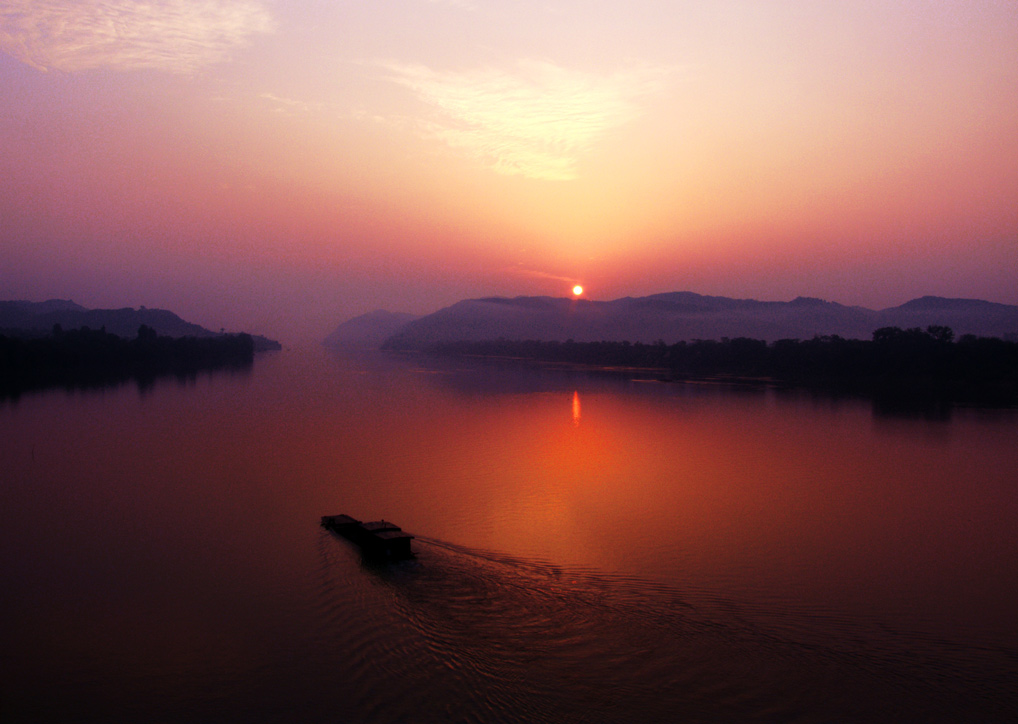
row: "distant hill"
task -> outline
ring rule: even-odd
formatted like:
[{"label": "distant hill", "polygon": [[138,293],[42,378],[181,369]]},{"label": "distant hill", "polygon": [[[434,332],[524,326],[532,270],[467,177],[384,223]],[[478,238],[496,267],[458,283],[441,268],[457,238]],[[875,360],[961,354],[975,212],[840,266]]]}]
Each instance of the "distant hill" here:
[{"label": "distant hill", "polygon": [[418,319],[418,315],[391,312],[384,310],[377,310],[353,318],[340,324],[323,342],[325,346],[333,348],[356,349],[377,349],[384,341],[397,332],[408,323]]},{"label": "distant hill", "polygon": [[661,339],[670,344],[684,340],[746,337],[771,341],[782,339],[806,339],[827,335],[868,340],[876,328],[891,326],[906,328],[939,325],[951,326],[956,335],[1003,336],[1018,334],[1018,307],[977,300],[925,297],[891,308],[878,311],[801,296],[787,303],[699,295],[691,292],[673,292],[637,298],[628,297],[607,302],[546,297],[487,298],[466,300],[405,324],[384,343],[391,349],[421,349],[437,342],[496,340],[568,340],[580,342],[608,340],[651,343]]},{"label": "distant hill", "polygon": [[1018,333],[1018,307],[974,299],[954,299],[932,296],[925,296],[878,313],[879,326],[895,326],[903,328],[923,327],[933,324],[951,327],[957,335],[968,334],[983,336],[1007,337]]},{"label": "distant hill", "polygon": [[[34,336],[49,334],[57,324],[65,330],[75,330],[84,327],[95,330],[105,328],[108,333],[129,339],[135,338],[141,325],[149,326],[160,336],[175,337],[214,337],[220,334],[193,323],[187,322],[169,310],[141,308],[101,309],[89,309],[71,301],[54,299],[43,302],[32,302],[20,300],[0,301],[0,333]],[[253,335],[256,351],[281,348],[279,343],[264,337]]]}]

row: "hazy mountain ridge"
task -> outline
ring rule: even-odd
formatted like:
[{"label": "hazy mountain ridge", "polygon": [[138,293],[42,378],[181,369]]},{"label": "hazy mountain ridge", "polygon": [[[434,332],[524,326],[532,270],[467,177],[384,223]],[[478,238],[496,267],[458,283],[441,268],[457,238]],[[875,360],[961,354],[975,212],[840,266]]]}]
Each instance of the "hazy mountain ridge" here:
[{"label": "hazy mountain ridge", "polygon": [[[176,338],[183,337],[215,337],[221,334],[192,323],[188,322],[169,310],[149,308],[90,309],[68,300],[53,299],[42,302],[33,302],[21,300],[0,301],[0,331],[5,330],[12,333],[48,334],[56,324],[67,330],[79,329],[85,327],[95,330],[105,328],[108,333],[130,339],[136,336],[140,326],[145,325],[153,329],[157,335]],[[280,348],[279,343],[259,335],[251,335],[258,351]]]},{"label": "hazy mountain ridge", "polygon": [[924,328],[931,325],[950,326],[958,336],[966,334],[1003,337],[1018,334],[1018,307],[979,300],[925,296],[891,308],[875,310],[806,297],[780,302],[707,296],[689,292],[673,292],[641,297],[629,297],[607,301],[544,297],[488,298],[465,300],[405,324],[384,343],[386,347],[397,349],[421,348],[437,342],[506,339],[597,341],[609,340],[651,343],[660,339],[669,344],[684,340],[747,337],[772,341],[779,339],[809,339],[819,335],[836,335],[847,338],[869,339],[879,327]]},{"label": "hazy mountain ridge", "polygon": [[418,319],[419,315],[391,312],[380,309],[355,317],[340,324],[323,342],[324,346],[333,348],[356,349],[378,348],[384,341],[397,332],[408,323]]},{"label": "hazy mountain ridge", "polygon": [[968,333],[983,336],[1007,337],[1018,333],[1018,307],[976,299],[954,299],[932,296],[924,296],[878,313],[878,318],[882,320],[880,326],[896,326],[905,328],[935,324],[949,326],[959,335]]}]

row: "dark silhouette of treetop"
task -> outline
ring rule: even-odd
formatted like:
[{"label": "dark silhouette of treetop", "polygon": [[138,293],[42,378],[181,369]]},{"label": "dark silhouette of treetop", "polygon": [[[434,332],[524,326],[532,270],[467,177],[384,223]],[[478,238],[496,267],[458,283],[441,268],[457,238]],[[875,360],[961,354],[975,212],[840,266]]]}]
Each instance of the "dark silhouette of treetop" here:
[{"label": "dark silhouette of treetop", "polygon": [[817,336],[808,340],[786,339],[770,342],[745,337],[684,341],[669,345],[660,340],[652,344],[624,341],[578,342],[493,340],[434,343],[424,351],[437,354],[506,358],[555,365],[581,365],[606,369],[624,368],[654,370],[665,380],[709,378],[776,383],[825,388],[854,393],[960,401],[998,405],[1018,405],[1018,342],[965,334],[956,343],[950,326],[932,325],[925,328],[882,327],[872,332],[872,340],[846,339],[836,335]]},{"label": "dark silhouette of treetop", "polygon": [[0,336],[0,396],[16,396],[26,390],[52,386],[77,387],[92,387],[118,383],[133,378],[142,381],[150,381],[161,375],[192,376],[203,370],[250,367],[254,355],[254,339],[248,334],[223,335],[215,337],[161,337],[148,325],[140,325],[136,339],[126,340],[103,329],[93,330],[85,327],[75,330],[64,330],[56,323],[50,336],[31,338]]}]

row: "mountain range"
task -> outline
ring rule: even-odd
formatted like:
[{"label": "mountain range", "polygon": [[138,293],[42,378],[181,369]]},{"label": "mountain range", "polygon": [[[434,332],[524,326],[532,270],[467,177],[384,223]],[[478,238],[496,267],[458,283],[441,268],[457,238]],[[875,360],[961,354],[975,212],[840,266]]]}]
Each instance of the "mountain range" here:
[{"label": "mountain range", "polygon": [[[38,336],[50,333],[56,324],[67,331],[84,327],[96,330],[105,328],[107,332],[123,338],[135,338],[141,325],[150,326],[159,336],[178,337],[212,337],[221,334],[184,320],[169,310],[147,308],[91,309],[67,300],[52,299],[44,302],[33,302],[20,300],[0,301],[0,332],[16,336]],[[253,334],[256,352],[280,348],[279,342]]]},{"label": "mountain range", "polygon": [[410,322],[418,319],[419,315],[391,312],[384,310],[376,310],[341,323],[323,342],[326,347],[353,349],[376,349]]},{"label": "mountain range", "polygon": [[524,340],[624,341],[651,343],[661,339],[669,344],[684,340],[746,337],[771,341],[779,339],[805,339],[827,335],[867,339],[880,327],[923,328],[931,325],[950,326],[957,335],[1008,337],[1018,334],[1018,307],[979,300],[925,296],[888,309],[875,310],[802,296],[785,303],[700,295],[692,292],[673,292],[641,297],[629,297],[608,301],[544,297],[486,298],[465,300],[420,318],[377,311],[342,323],[325,342],[330,346],[368,346],[383,338],[386,349],[421,349],[438,342],[503,339]]}]

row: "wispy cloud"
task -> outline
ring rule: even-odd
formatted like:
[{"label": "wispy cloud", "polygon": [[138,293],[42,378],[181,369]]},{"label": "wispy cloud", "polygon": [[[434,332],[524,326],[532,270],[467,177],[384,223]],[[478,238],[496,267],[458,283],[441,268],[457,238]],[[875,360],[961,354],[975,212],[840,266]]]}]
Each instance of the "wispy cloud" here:
[{"label": "wispy cloud", "polygon": [[70,72],[101,68],[121,70],[154,69],[183,74],[192,73],[205,66],[228,59],[233,51],[249,43],[252,35],[273,31],[274,22],[264,3],[256,0],[85,0],[0,0],[0,50],[41,70],[53,69]]},{"label": "wispy cloud", "polygon": [[571,286],[579,283],[582,281],[576,278],[558,275],[538,270],[530,269],[519,266],[505,268],[503,271],[510,274],[530,278],[543,279],[563,282]]},{"label": "wispy cloud", "polygon": [[325,107],[325,104],[319,103],[309,103],[304,101],[278,96],[268,92],[260,93],[259,97],[271,105],[276,112],[288,115],[292,115],[298,113],[308,113],[321,110]]},{"label": "wispy cloud", "polygon": [[603,76],[572,70],[546,62],[522,61],[510,70],[488,68],[463,71],[438,71],[421,65],[383,64],[390,80],[412,90],[431,111],[417,123],[419,131],[487,164],[497,172],[553,180],[569,180],[576,177],[579,158],[611,130],[642,114],[642,101],[662,89],[670,69],[639,67]]},{"label": "wispy cloud", "polygon": [[427,0],[428,3],[439,5],[445,5],[471,11],[476,9],[477,5],[476,0]]}]

